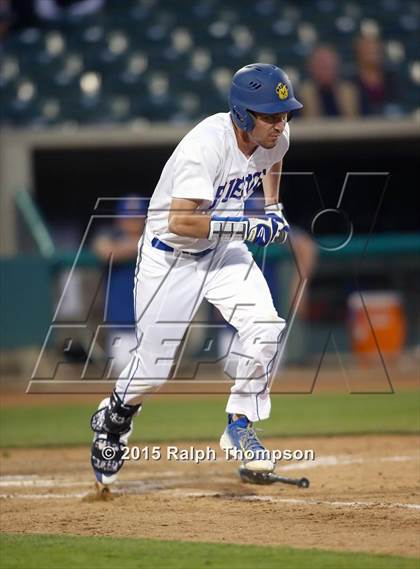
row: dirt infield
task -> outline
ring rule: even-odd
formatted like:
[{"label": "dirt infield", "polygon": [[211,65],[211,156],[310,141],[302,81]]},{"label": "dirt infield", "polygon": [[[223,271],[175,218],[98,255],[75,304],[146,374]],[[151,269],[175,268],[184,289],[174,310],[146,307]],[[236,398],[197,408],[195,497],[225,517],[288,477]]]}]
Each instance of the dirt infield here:
[{"label": "dirt infield", "polygon": [[[214,448],[216,459],[198,463],[168,460],[166,446],[159,447],[163,458],[127,462],[115,487],[113,500],[104,502],[85,499],[92,495],[93,486],[88,448],[27,450],[21,449],[3,451],[0,484],[2,532],[41,533],[141,537],[219,542],[268,544],[419,556],[420,511],[418,438],[414,436],[361,436],[357,437],[290,438],[267,441],[269,449],[314,449],[315,461],[280,462],[276,472],[289,476],[307,476],[311,481],[311,487],[305,490],[279,484],[259,486],[242,483],[237,476],[237,463],[225,461],[223,454],[214,443],[195,445],[195,449]],[[191,444],[180,442],[176,448],[188,450]]]}]

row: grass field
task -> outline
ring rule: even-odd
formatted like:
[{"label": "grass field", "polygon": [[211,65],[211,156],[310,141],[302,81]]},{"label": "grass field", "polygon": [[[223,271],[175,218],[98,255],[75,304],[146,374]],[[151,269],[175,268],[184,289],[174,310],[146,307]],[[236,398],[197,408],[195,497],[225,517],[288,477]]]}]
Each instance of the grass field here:
[{"label": "grass field", "polygon": [[3,569],[84,569],[88,567],[105,567],[123,569],[148,569],[152,568],[179,569],[219,568],[242,569],[261,567],[265,569],[276,569],[283,567],[290,569],[418,569],[418,560],[399,557],[285,548],[185,542],[104,538],[94,537],[35,535],[0,535],[1,565]]},{"label": "grass field", "polygon": [[[414,433],[419,431],[419,392],[404,391],[396,394],[346,395],[327,394],[274,396],[272,417],[261,424],[265,436],[279,436],[332,435],[372,433]],[[226,417],[224,412],[225,398],[220,396],[209,396],[205,398],[171,397],[158,396],[149,400],[137,421],[132,441],[140,440],[144,442],[186,440],[196,441],[217,439],[224,429]],[[57,406],[34,406],[3,408],[0,417],[0,446],[5,447],[36,447],[89,444],[92,439],[88,421],[94,409],[92,405],[64,405]]]}]

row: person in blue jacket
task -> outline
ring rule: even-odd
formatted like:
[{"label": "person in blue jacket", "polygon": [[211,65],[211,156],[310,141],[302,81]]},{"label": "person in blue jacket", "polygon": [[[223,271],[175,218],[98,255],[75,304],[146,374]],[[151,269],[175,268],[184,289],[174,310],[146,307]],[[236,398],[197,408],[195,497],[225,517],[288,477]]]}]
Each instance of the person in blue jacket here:
[{"label": "person in blue jacket", "polygon": [[135,267],[138,250],[139,240],[143,232],[148,203],[146,199],[135,196],[129,196],[118,201],[114,224],[99,235],[93,242],[93,250],[101,260],[108,265],[108,275],[106,286],[104,321],[106,325],[110,325],[108,332],[107,353],[112,362],[109,374],[114,377],[119,375],[130,358],[130,353],[136,346],[133,288]]}]

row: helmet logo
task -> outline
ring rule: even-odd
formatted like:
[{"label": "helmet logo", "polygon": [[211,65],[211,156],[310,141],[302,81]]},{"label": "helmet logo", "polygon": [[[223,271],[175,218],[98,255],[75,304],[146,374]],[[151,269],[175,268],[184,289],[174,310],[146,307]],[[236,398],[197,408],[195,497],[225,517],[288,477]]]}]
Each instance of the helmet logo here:
[{"label": "helmet logo", "polygon": [[276,88],[276,92],[280,100],[281,99],[282,100],[287,99],[289,94],[287,85],[283,83],[279,82]]}]

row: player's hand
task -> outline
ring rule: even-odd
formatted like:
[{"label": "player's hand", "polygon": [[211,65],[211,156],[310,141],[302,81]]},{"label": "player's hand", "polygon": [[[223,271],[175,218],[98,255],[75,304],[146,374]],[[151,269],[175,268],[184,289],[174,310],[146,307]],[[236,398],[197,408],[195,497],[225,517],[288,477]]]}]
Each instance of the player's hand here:
[{"label": "player's hand", "polygon": [[284,242],[285,238],[282,234],[284,232],[281,226],[275,218],[270,216],[263,216],[265,217],[255,218],[251,217],[247,219],[247,229],[246,240],[260,246],[265,247],[274,242]]},{"label": "player's hand", "polygon": [[263,247],[265,247],[274,242],[284,243],[287,237],[284,220],[280,220],[275,216],[267,215],[259,217],[237,216],[220,216],[212,214],[209,225],[208,239],[213,240],[234,241],[232,240],[249,241]]},{"label": "player's hand", "polygon": [[290,227],[286,219],[283,211],[283,207],[282,203],[277,203],[265,207],[265,212],[267,216],[275,220],[279,225],[280,230],[277,239],[275,239],[275,242],[284,243],[287,239]]}]

